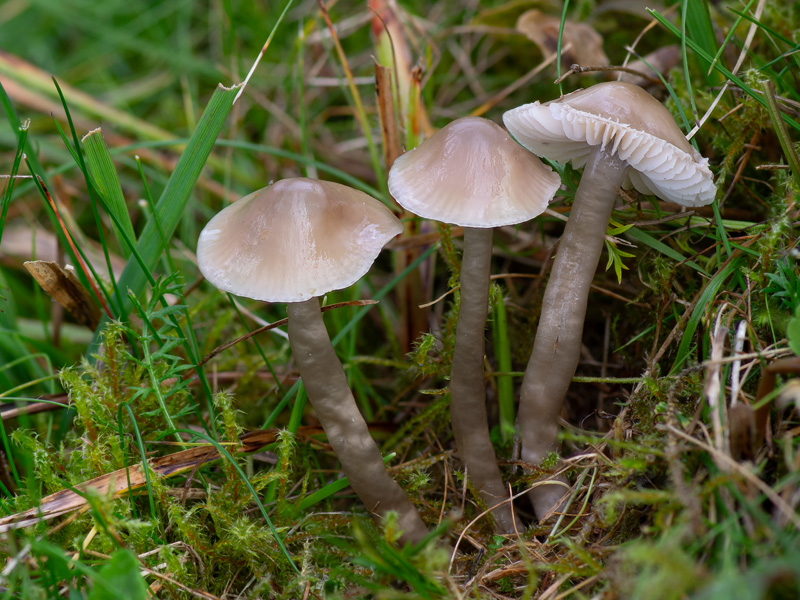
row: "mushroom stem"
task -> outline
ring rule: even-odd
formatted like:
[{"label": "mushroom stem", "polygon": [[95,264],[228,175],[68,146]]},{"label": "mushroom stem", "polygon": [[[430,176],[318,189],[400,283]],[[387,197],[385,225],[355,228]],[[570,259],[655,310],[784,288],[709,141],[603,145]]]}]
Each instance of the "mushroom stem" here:
[{"label": "mushroom stem", "polygon": [[371,436],[350,389],[342,366],[334,350],[323,321],[318,298],[313,298],[307,301],[288,304],[288,329],[291,347],[310,401],[349,482],[368,510],[383,517],[391,510],[398,514],[398,526],[402,533],[401,540],[413,543],[421,541],[428,531],[415,508],[405,493],[386,471],[379,448]]},{"label": "mushroom stem", "polygon": [[[544,296],[534,345],[522,384],[518,419],[522,440],[521,459],[532,464],[539,465],[547,454],[557,450],[558,420],[566,393],[578,364],[589,290],[599,262],[607,226],[617,194],[617,189],[622,185],[629,167],[612,152],[609,146],[600,145],[594,147],[589,157],[576,193],[567,225],[560,241]],[[562,485],[540,485],[529,492],[536,516],[540,519],[556,505],[565,492]]]},{"label": "mushroom stem", "polygon": [[487,417],[484,369],[485,329],[487,315],[492,239],[492,229],[466,227],[464,235],[464,251],[461,272],[461,298],[457,325],[450,385],[451,393],[450,414],[458,455],[467,469],[467,475],[487,507],[492,508],[497,530],[503,533],[514,533],[515,527],[511,502],[496,506],[510,497],[503,482],[496,460],[495,452],[490,438]]}]

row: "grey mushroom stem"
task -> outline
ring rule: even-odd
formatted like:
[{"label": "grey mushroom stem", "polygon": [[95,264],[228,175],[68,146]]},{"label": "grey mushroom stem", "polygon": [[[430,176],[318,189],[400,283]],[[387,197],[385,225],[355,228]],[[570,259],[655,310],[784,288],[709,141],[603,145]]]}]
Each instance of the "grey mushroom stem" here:
[{"label": "grey mushroom stem", "polygon": [[394,510],[398,516],[398,526],[402,533],[401,541],[417,543],[429,532],[417,511],[405,493],[386,471],[379,448],[371,436],[366,423],[360,412],[350,389],[342,366],[334,350],[323,321],[318,298],[313,298],[307,301],[287,304],[289,341],[309,399],[350,484],[369,511],[382,517]]},{"label": "grey mushroom stem", "polygon": [[[606,230],[619,188],[624,181],[629,165],[611,153],[608,147],[596,146],[589,157],[574,199],[568,222],[559,244],[545,293],[534,345],[522,383],[518,419],[522,440],[521,459],[532,464],[540,464],[547,454],[557,450],[558,420],[566,393],[578,364],[589,291],[602,251]],[[541,519],[556,506],[566,490],[562,484],[548,484],[535,487],[529,494],[537,518]]]},{"label": "grey mushroom stem", "polygon": [[484,374],[485,328],[487,316],[492,240],[492,228],[465,228],[464,239],[464,250],[461,272],[461,299],[457,325],[450,385],[451,393],[450,415],[458,455],[466,467],[469,479],[487,507],[492,508],[497,530],[503,533],[515,533],[514,519],[508,491],[502,479],[489,433],[486,405],[486,386]]}]

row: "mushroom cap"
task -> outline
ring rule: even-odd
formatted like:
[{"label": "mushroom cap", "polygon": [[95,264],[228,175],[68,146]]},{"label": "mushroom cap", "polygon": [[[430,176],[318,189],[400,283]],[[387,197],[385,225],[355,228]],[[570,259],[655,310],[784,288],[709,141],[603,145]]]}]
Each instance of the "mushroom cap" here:
[{"label": "mushroom cap", "polygon": [[206,279],[219,289],[237,295],[270,302],[297,302],[350,286],[367,272],[387,241],[402,231],[402,224],[383,204],[366,194],[340,184],[304,178],[289,178],[254,192],[223,209],[209,221],[200,234],[197,249],[198,266]]},{"label": "mushroom cap", "polygon": [[477,117],[466,117],[451,122],[418,147],[397,158],[389,172],[388,185],[391,194],[402,207],[420,216],[466,227],[487,228],[524,222],[542,213],[560,185],[560,177],[537,158],[514,142],[506,131],[491,121]]},{"label": "mushroom cap", "polygon": [[542,104],[536,102],[518,107],[505,113],[503,117],[506,127],[522,145],[537,154],[558,161],[571,161],[577,169],[586,163],[593,146],[611,146],[611,151],[631,166],[626,184],[645,194],[652,194],[685,206],[699,206],[711,203],[716,195],[716,188],[708,163],[688,142],[665,107],[640,87],[625,82],[605,82],[564,96],[560,99]]}]

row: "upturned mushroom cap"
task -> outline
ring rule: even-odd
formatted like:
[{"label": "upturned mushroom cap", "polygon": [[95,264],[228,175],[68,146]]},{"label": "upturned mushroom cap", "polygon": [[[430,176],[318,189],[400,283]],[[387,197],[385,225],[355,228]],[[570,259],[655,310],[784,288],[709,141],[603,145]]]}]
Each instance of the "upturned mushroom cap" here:
[{"label": "upturned mushroom cap", "polygon": [[701,206],[713,201],[717,190],[708,163],[687,141],[667,109],[644,90],[633,84],[607,81],[544,104],[537,102],[521,106],[505,113],[503,119],[507,128],[521,144],[536,154],[558,161],[571,161],[577,169],[585,164],[593,146],[611,146],[612,152],[632,167],[627,182],[639,191],[687,206]]},{"label": "upturned mushroom cap", "polygon": [[225,208],[211,219],[199,236],[197,251],[198,267],[208,281],[223,291],[259,300],[275,302],[297,302],[351,285],[366,273],[386,242],[403,230],[399,220],[381,203],[364,193],[336,183],[303,178],[291,178],[254,192]]},{"label": "upturned mushroom cap", "polygon": [[420,216],[466,227],[487,228],[524,222],[542,213],[560,185],[560,177],[537,158],[514,142],[506,131],[491,121],[477,117],[466,117],[451,122],[418,147],[404,154],[395,161],[389,173],[388,184],[390,192],[397,202],[406,209]]}]

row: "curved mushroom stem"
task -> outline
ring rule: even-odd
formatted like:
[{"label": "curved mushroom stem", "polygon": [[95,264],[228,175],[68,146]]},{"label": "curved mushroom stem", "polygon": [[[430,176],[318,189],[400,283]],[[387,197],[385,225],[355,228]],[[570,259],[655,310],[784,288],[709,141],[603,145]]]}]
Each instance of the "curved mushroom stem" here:
[{"label": "curved mushroom stem", "polygon": [[451,392],[450,414],[458,455],[467,468],[467,475],[487,507],[496,507],[492,512],[497,530],[503,533],[515,533],[515,525],[510,501],[496,506],[510,497],[502,479],[489,433],[487,416],[484,369],[485,329],[487,316],[492,238],[492,228],[465,228],[464,251],[461,272],[461,299],[457,325],[450,386]]},{"label": "curved mushroom stem", "polygon": [[370,512],[383,516],[390,511],[398,513],[398,527],[403,532],[401,538],[404,542],[418,543],[429,532],[415,508],[405,493],[386,471],[379,448],[371,436],[350,389],[342,366],[333,348],[322,318],[318,298],[313,298],[304,302],[290,303],[287,307],[289,340],[309,399],[350,484]]},{"label": "curved mushroom stem", "polygon": [[[558,420],[565,395],[578,364],[589,290],[599,262],[607,226],[617,193],[626,176],[628,165],[610,152],[610,148],[596,146],[589,157],[578,188],[564,233],[560,241],[545,293],[534,344],[522,384],[518,420],[522,441],[521,459],[532,464],[540,464],[547,454],[557,450]],[[537,518],[542,519],[559,501],[566,491],[562,485],[540,485],[529,493]]]}]

